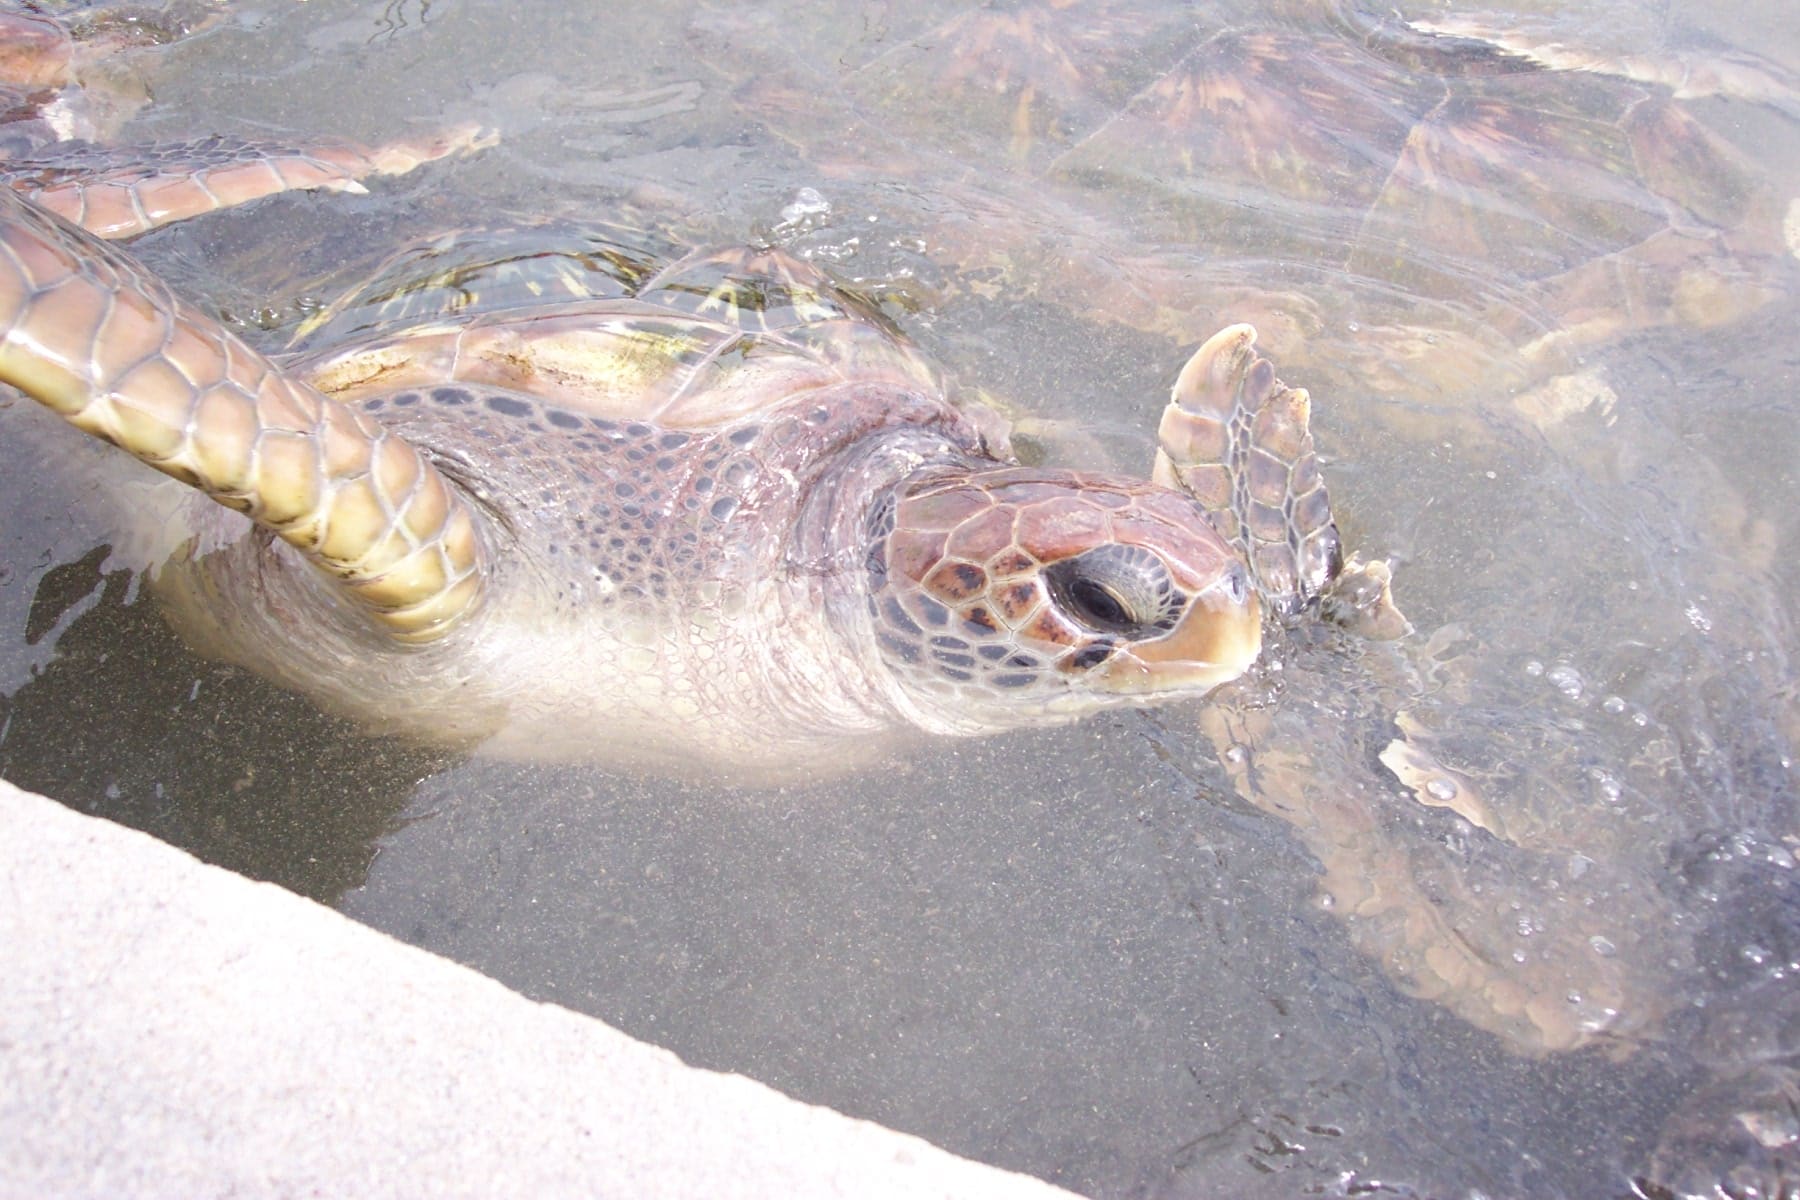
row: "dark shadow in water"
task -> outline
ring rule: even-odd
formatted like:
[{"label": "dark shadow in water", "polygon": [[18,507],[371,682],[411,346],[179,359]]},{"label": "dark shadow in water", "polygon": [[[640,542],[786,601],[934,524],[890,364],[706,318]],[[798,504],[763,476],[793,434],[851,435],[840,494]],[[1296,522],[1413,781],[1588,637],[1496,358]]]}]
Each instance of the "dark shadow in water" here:
[{"label": "dark shadow in water", "polygon": [[44,573],[26,621],[28,642],[41,640],[78,606],[87,605],[57,638],[54,657],[11,696],[0,697],[0,778],[59,799],[71,807],[142,830],[215,864],[329,904],[363,881],[380,837],[391,831],[416,782],[448,761],[445,753],[358,735],[346,724],[234,668],[197,659],[170,632],[151,598],[134,598],[130,572],[104,570],[105,547]]}]

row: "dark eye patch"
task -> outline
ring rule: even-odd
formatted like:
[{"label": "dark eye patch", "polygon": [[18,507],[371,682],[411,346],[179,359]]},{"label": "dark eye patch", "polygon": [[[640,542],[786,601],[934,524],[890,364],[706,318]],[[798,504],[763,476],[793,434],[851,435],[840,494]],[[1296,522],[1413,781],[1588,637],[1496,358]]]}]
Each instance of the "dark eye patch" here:
[{"label": "dark eye patch", "polygon": [[1138,640],[1154,638],[1171,631],[1179,621],[1187,599],[1176,587],[1161,559],[1147,548],[1117,544],[1102,545],[1047,567],[1043,574],[1053,602],[1061,612],[1093,632]]}]

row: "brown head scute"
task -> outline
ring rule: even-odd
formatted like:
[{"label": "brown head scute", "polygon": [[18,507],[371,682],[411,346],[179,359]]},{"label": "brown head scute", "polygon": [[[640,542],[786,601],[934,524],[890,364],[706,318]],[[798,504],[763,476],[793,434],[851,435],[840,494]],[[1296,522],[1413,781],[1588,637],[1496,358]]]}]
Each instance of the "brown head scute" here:
[{"label": "brown head scute", "polygon": [[1015,726],[1023,710],[1056,720],[1129,697],[1208,690],[1241,674],[1260,649],[1260,609],[1241,560],[1212,530],[1202,506],[1186,496],[1146,482],[1056,470],[1001,468],[904,482],[869,529],[880,548],[870,607],[889,666],[915,700],[950,723],[988,721]]}]

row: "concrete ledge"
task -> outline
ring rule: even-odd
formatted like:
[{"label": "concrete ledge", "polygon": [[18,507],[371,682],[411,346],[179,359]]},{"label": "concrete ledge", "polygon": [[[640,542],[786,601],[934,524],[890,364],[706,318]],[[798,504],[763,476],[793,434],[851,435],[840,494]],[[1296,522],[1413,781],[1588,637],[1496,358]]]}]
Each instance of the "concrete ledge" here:
[{"label": "concrete ledge", "polygon": [[794,1101],[744,1077],[695,1070],[592,1019],[527,1000],[473,971],[400,943],[272,886],[250,882],[133,831],[79,814],[0,782],[0,1195],[25,1197],[496,1196],[979,1198],[1038,1200],[1072,1195],[1041,1182],[959,1159],[920,1140]]}]

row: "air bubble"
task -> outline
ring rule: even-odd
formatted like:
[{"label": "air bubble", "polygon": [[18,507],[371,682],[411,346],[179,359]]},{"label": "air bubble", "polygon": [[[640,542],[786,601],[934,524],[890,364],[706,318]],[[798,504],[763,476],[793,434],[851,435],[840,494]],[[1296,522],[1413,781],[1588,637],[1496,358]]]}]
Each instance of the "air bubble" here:
[{"label": "air bubble", "polygon": [[1614,956],[1617,952],[1617,946],[1608,939],[1598,934],[1588,938],[1591,949],[1600,956],[1609,958]]},{"label": "air bubble", "polygon": [[1227,747],[1223,753],[1223,757],[1227,763],[1234,765],[1242,765],[1248,758],[1248,749],[1241,744],[1233,743]]},{"label": "air bubble", "polygon": [[809,247],[802,255],[809,261],[824,261],[834,263],[842,263],[854,257],[860,248],[860,238],[852,236],[834,244],[825,244]]},{"label": "air bubble", "polygon": [[1558,663],[1545,673],[1546,680],[1560,693],[1566,698],[1572,701],[1579,701],[1584,693],[1585,683],[1579,672],[1571,665],[1566,663]]},{"label": "air bubble", "polygon": [[1534,678],[1542,676],[1545,670],[1544,664],[1536,660],[1528,660],[1524,665],[1523,669],[1526,675]]},{"label": "air bubble", "polygon": [[1770,957],[1770,953],[1767,949],[1756,943],[1750,943],[1741,948],[1740,953],[1745,959],[1754,965],[1763,965]]},{"label": "air bubble", "polygon": [[796,227],[811,218],[820,218],[830,215],[831,205],[817,189],[810,187],[802,187],[796,192],[793,200],[781,209],[780,214],[782,224]]},{"label": "air bubble", "polygon": [[1606,713],[1613,715],[1623,714],[1627,708],[1627,703],[1623,698],[1617,695],[1608,695],[1603,700],[1601,706]]},{"label": "air bubble", "polygon": [[1712,629],[1712,620],[1695,604],[1690,602],[1684,609],[1684,614],[1695,629],[1703,633],[1710,633]]},{"label": "air bubble", "polygon": [[1599,798],[1606,804],[1618,804],[1622,793],[1622,788],[1617,778],[1605,769],[1596,767],[1591,769],[1589,774]]},{"label": "air bubble", "polygon": [[1434,799],[1442,803],[1447,803],[1455,799],[1459,790],[1454,782],[1446,778],[1440,777],[1431,780],[1426,786],[1427,793]]}]

